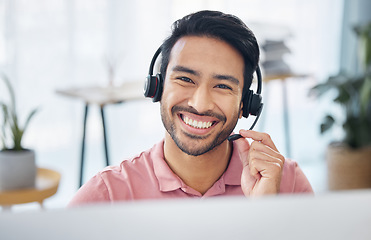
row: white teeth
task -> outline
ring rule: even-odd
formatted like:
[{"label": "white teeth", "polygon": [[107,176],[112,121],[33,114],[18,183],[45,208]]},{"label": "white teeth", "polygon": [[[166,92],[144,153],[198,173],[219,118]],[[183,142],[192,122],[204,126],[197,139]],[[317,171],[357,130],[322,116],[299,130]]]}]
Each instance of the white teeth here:
[{"label": "white teeth", "polygon": [[201,128],[205,129],[206,128],[210,128],[212,124],[212,122],[204,122],[193,120],[189,118],[186,115],[185,117],[184,115],[183,120],[187,125],[197,128]]}]

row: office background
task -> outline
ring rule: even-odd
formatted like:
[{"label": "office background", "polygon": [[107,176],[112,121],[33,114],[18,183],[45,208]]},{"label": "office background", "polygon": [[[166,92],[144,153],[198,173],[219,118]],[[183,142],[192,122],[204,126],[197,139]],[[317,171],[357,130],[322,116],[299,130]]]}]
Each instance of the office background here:
[{"label": "office background", "polygon": [[[291,158],[297,161],[304,170],[317,193],[327,192],[326,182],[325,149],[332,137],[319,135],[319,125],[325,112],[332,107],[330,103],[309,97],[308,90],[317,83],[325,80],[329,75],[337,73],[341,68],[354,68],[355,54],[352,45],[355,41],[347,31],[352,25],[364,21],[370,1],[324,0],[303,1],[297,0],[231,0],[161,0],[151,1],[141,0],[129,1],[107,0],[0,0],[0,69],[9,76],[16,91],[19,112],[21,117],[35,107],[39,107],[39,111],[30,124],[24,140],[25,146],[36,149],[37,165],[59,171],[63,175],[58,193],[44,203],[46,208],[63,208],[78,188],[79,166],[84,103],[58,95],[55,90],[72,87],[107,86],[110,80],[109,65],[114,69],[113,85],[118,86],[125,82],[145,80],[152,55],[170,31],[171,23],[189,13],[203,9],[219,10],[237,15],[251,27],[259,41],[269,38],[284,39],[291,52],[283,58],[292,71],[306,76],[287,79],[291,148]],[[159,113],[159,105],[143,99],[106,107],[107,132],[111,163],[116,164],[149,148],[165,136]],[[282,81],[271,81],[263,86],[264,115],[255,129],[270,133],[281,153],[286,154],[282,99]],[[87,133],[85,181],[104,167],[104,156],[101,125],[98,108],[92,108],[88,117]],[[246,128],[251,125],[250,120],[241,120],[236,128]],[[21,210],[33,207],[33,203],[13,208]],[[333,131],[334,137],[341,137],[341,132]],[[266,95],[264,89],[270,89]]]}]

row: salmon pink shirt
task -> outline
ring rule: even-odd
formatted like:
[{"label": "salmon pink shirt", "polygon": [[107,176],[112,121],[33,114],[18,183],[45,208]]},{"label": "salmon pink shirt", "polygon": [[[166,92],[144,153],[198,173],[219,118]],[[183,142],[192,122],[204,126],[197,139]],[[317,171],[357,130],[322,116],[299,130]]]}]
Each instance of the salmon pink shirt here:
[{"label": "salmon pink shirt", "polygon": [[[164,139],[150,149],[129,160],[125,160],[118,166],[111,166],[107,167],[96,175],[80,188],[69,204],[69,206],[106,202],[115,202],[132,200],[153,199],[186,198],[194,198],[192,197],[205,198],[215,196],[221,196],[244,195],[241,188],[242,163],[238,153],[236,144],[234,142],[232,156],[227,169],[224,173],[204,195],[201,194],[184,183],[169,167],[164,159]],[[312,187],[304,174],[295,161],[287,159],[284,164],[280,188],[280,193],[313,193]]]}]

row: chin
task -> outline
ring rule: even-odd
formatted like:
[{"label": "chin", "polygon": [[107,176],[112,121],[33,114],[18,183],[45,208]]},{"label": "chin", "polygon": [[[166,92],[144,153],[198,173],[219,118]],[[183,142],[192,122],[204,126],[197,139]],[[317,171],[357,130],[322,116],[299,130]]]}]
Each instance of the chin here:
[{"label": "chin", "polygon": [[182,138],[191,138],[190,140],[186,141],[182,141],[174,134],[170,133],[170,135],[175,143],[181,151],[191,156],[199,156],[207,153],[215,149],[216,148],[225,141],[226,141],[228,137],[231,134],[226,134],[226,132],[221,132],[220,134],[211,141],[211,142],[206,139],[212,136],[198,136],[188,135],[180,137]]}]

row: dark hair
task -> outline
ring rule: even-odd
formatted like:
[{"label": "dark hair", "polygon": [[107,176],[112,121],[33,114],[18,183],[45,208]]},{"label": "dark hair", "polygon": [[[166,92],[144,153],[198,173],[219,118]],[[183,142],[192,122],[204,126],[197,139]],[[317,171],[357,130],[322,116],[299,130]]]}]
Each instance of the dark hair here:
[{"label": "dark hair", "polygon": [[215,38],[226,42],[238,50],[243,57],[245,66],[244,71],[244,83],[243,94],[250,87],[254,73],[257,67],[259,59],[259,49],[256,38],[250,29],[237,17],[233,15],[227,14],[217,11],[213,11],[205,10],[190,14],[174,22],[172,26],[172,33],[164,42],[161,47],[162,54],[162,58],[160,71],[162,76],[166,77],[166,71],[170,58],[170,53],[175,43],[181,38],[185,36],[205,36]]}]

